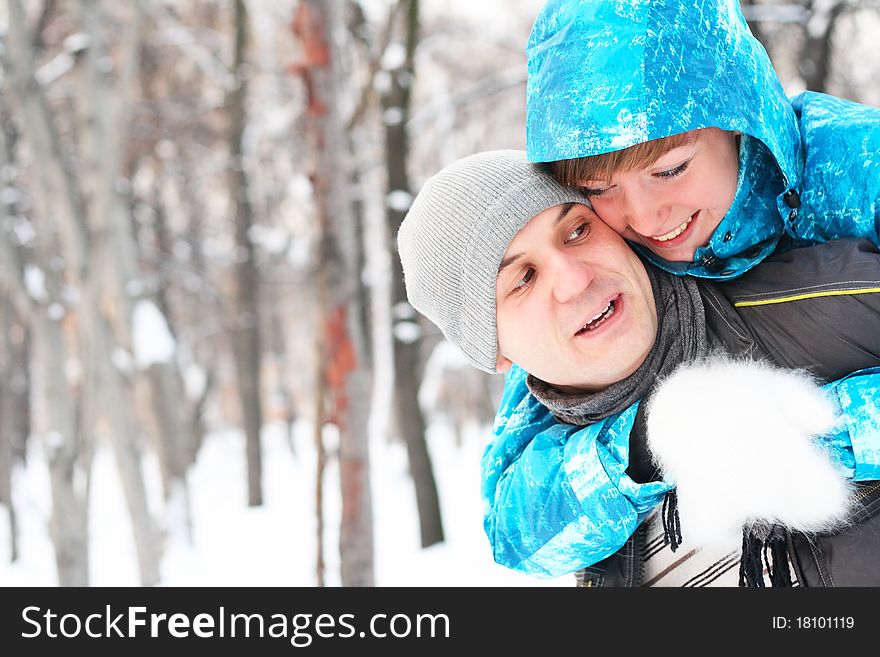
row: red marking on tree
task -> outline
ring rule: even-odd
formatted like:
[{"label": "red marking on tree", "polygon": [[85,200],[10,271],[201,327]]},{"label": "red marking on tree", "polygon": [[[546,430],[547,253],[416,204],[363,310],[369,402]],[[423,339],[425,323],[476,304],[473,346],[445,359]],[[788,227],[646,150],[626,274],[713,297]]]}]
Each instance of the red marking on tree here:
[{"label": "red marking on tree", "polygon": [[320,16],[315,15],[307,3],[301,1],[294,14],[291,24],[291,31],[300,41],[302,45],[302,52],[300,60],[288,65],[287,70],[292,74],[302,78],[305,85],[308,102],[308,110],[310,114],[321,115],[326,113],[327,107],[316,94],[313,73],[314,69],[322,69],[328,67],[330,60],[330,51],[326,36],[326,30]]},{"label": "red marking on tree", "polygon": [[341,431],[345,429],[345,421],[348,406],[347,383],[349,375],[355,368],[356,362],[353,344],[347,330],[347,310],[343,307],[338,307],[329,312],[325,324],[325,330],[327,350],[326,379],[331,401],[328,418],[339,427]]}]

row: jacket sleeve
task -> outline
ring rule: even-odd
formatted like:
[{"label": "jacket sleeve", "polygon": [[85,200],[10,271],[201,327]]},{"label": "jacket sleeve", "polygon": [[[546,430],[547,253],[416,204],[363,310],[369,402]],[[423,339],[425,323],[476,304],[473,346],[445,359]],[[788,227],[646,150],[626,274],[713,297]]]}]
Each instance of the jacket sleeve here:
[{"label": "jacket sleeve", "polygon": [[819,443],[826,447],[841,466],[857,481],[880,480],[880,366],[856,372],[824,386],[837,406],[842,417],[835,430],[819,439]]},{"label": "jacket sleeve", "polygon": [[638,484],[625,474],[629,459],[629,435],[637,410],[636,404],[620,414],[586,428],[561,424],[529,393],[522,370],[515,367],[507,375],[491,443],[487,446],[482,459],[484,526],[497,562],[513,569],[540,577],[560,576],[599,561],[619,549],[671,486],[661,481]]}]

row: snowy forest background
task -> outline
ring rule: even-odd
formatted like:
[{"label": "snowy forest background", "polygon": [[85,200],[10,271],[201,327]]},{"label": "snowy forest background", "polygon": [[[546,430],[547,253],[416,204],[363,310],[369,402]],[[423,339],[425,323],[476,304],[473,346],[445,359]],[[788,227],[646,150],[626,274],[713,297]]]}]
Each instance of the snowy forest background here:
[{"label": "snowy forest background", "polygon": [[[428,176],[453,160],[483,149],[524,147],[525,42],[542,0],[131,0],[5,0],[0,12],[0,585],[203,585],[310,586],[573,585],[573,579],[538,581],[494,565],[482,528],[478,467],[502,381],[472,369],[405,301],[392,238],[414,195]],[[807,88],[880,105],[880,0],[743,2],[754,32],[765,44],[790,95]]]}]

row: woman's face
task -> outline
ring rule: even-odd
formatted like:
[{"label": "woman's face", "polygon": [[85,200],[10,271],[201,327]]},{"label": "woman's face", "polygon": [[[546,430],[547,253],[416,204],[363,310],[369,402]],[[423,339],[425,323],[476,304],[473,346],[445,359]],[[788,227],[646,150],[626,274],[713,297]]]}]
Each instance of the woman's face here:
[{"label": "woman's face", "polygon": [[667,261],[691,262],[698,247],[705,246],[731,206],[736,191],[739,165],[738,148],[735,133],[714,128],[691,131],[693,138],[666,153],[651,165],[641,169],[614,174],[610,181],[578,181],[578,186],[584,190],[601,219],[627,239],[642,244]]}]

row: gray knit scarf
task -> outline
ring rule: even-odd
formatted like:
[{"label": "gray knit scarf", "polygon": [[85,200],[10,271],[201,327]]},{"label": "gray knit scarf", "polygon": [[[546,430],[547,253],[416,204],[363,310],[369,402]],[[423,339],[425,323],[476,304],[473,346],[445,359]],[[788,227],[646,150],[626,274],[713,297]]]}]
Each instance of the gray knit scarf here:
[{"label": "gray knit scarf", "polygon": [[646,268],[651,283],[658,315],[657,340],[642,365],[630,376],[598,392],[569,393],[558,390],[551,385],[530,375],[527,379],[528,387],[537,399],[548,408],[560,422],[586,426],[624,410],[648,394],[659,378],[669,374],[681,363],[700,358],[708,352],[708,345],[703,304],[695,280],[690,277],[678,277],[647,264]]}]

